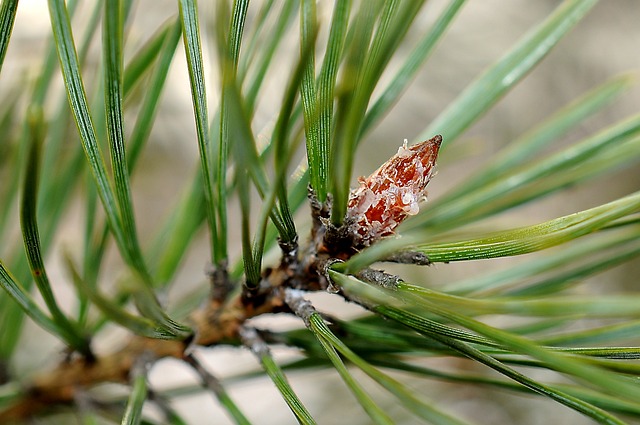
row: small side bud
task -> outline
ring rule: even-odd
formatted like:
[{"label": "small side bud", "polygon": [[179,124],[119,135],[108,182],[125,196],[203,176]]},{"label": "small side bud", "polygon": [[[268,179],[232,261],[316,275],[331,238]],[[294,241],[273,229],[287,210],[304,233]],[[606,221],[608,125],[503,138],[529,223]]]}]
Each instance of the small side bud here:
[{"label": "small side bud", "polygon": [[419,204],[426,196],[426,188],[433,175],[437,156],[442,140],[442,136],[438,135],[429,140],[409,147],[405,143],[399,149],[397,154],[392,157],[366,179],[361,179],[359,187],[351,192],[348,204],[347,219],[353,220],[353,230],[356,245],[367,246],[383,237],[392,235],[396,227],[410,215],[416,215],[419,211]]}]

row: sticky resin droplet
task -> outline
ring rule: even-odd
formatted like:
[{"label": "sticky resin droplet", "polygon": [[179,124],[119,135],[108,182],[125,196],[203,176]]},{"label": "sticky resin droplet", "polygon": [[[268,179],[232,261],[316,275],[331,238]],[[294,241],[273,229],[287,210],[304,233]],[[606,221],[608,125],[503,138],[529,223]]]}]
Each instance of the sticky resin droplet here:
[{"label": "sticky resin droplet", "polygon": [[383,237],[392,235],[395,229],[407,216],[417,214],[419,210],[419,202],[426,198],[426,188],[433,175],[438,152],[443,138],[438,135],[427,141],[408,147],[406,141],[398,150],[397,154],[392,157],[366,179],[361,179],[359,187],[351,192],[348,204],[347,217],[353,221],[355,240],[357,245],[367,246]]}]

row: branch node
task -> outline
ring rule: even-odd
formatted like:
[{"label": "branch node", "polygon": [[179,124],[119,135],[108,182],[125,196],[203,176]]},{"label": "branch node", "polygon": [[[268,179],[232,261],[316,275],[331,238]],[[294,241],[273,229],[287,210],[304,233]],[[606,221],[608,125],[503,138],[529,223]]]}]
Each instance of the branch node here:
[{"label": "branch node", "polygon": [[285,288],[285,302],[296,315],[302,319],[307,327],[311,326],[310,325],[310,318],[312,314],[316,311],[310,301],[306,300],[303,296],[305,292],[301,290],[289,288]]},{"label": "branch node", "polygon": [[129,378],[132,382],[136,377],[142,376],[146,378],[150,369],[152,365],[155,361],[156,357],[153,352],[149,350],[145,350],[135,359],[129,373]]},{"label": "branch node", "polygon": [[404,264],[411,264],[423,266],[429,266],[432,264],[427,255],[423,253],[415,251],[400,251],[402,252],[395,253],[385,258],[384,257],[384,261],[397,263]]},{"label": "branch node", "polygon": [[261,358],[270,354],[270,350],[267,344],[260,336],[255,328],[246,326],[240,327],[239,334],[242,342],[256,357]]},{"label": "branch node", "polygon": [[227,298],[228,294],[232,291],[234,286],[232,282],[230,281],[228,271],[227,262],[224,261],[216,265],[208,265],[205,271],[206,274],[209,278],[211,286],[211,290],[210,297],[212,301],[222,303]]},{"label": "branch node", "polygon": [[401,278],[398,276],[387,273],[381,270],[366,268],[357,273],[356,277],[367,282],[378,285],[386,289],[396,290]]},{"label": "branch node", "polygon": [[330,277],[329,270],[332,265],[337,263],[341,263],[345,261],[335,258],[329,258],[321,264],[321,271],[322,275],[325,279],[327,284],[326,291],[333,294],[336,294],[340,292],[340,288],[336,285]]},{"label": "branch node", "polygon": [[195,357],[193,354],[187,354],[183,356],[183,360],[193,368],[199,376],[203,385],[214,393],[218,396],[224,394],[225,391],[220,382],[216,377],[207,370],[204,367]]},{"label": "branch node", "polygon": [[328,194],[325,202],[320,202],[313,188],[309,184],[308,188],[308,197],[311,209],[314,230],[317,230],[321,225],[320,218],[329,218],[332,204],[332,199],[331,194]]},{"label": "branch node", "polygon": [[282,256],[281,263],[284,266],[289,266],[297,263],[298,259],[298,240],[297,235],[294,240],[290,241],[283,241],[278,237],[278,243],[280,247],[282,252]]}]

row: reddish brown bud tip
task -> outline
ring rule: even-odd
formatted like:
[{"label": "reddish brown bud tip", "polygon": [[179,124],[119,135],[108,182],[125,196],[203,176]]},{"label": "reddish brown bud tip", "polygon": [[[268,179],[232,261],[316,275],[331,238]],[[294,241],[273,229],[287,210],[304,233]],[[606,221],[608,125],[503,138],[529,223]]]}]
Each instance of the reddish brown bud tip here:
[{"label": "reddish brown bud tip", "polygon": [[416,215],[419,210],[419,202],[426,197],[426,187],[433,175],[437,156],[442,140],[442,136],[438,135],[429,140],[407,148],[406,139],[403,146],[399,148],[397,153],[367,178],[360,180],[360,186],[351,192],[348,204],[347,217],[355,221],[354,232],[357,244],[362,245],[369,245],[382,237],[392,235],[396,227],[409,215]]}]

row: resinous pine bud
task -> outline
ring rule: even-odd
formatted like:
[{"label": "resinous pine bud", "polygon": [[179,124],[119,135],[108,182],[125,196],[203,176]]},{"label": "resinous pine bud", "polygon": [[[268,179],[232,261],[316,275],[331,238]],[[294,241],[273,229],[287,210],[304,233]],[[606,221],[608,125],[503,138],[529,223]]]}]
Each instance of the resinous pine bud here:
[{"label": "resinous pine bud", "polygon": [[419,210],[419,203],[426,197],[426,188],[433,175],[438,152],[443,138],[438,135],[427,141],[408,147],[406,142],[399,148],[397,153],[366,179],[360,178],[360,186],[351,192],[348,204],[347,217],[354,221],[354,234],[356,244],[367,246],[383,237],[392,235],[395,229],[407,216],[417,214]]}]

